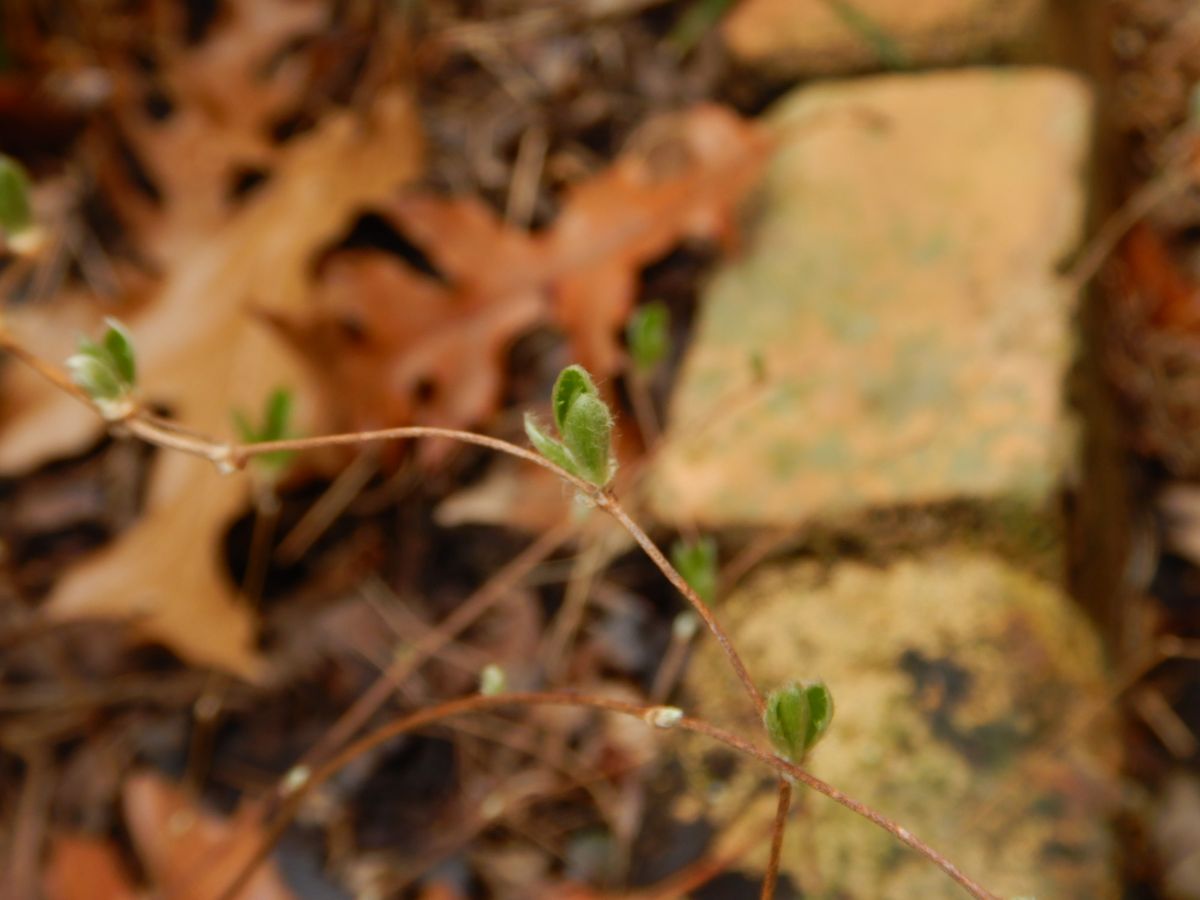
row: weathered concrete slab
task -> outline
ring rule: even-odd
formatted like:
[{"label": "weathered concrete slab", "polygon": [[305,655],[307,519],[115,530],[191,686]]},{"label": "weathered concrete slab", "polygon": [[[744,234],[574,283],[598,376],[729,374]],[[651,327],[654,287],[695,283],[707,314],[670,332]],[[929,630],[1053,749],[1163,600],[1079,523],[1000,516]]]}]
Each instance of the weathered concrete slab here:
[{"label": "weathered concrete slab", "polygon": [[[836,710],[831,729],[807,762],[812,772],[897,821],[935,847],[997,895],[1102,900],[1120,895],[1105,800],[1113,796],[1118,755],[1113,723],[1102,718],[1085,729],[1085,716],[1106,706],[1105,676],[1099,644],[1089,624],[1057,588],[986,554],[948,549],[881,568],[851,561],[827,571],[808,561],[767,568],[722,605],[722,617],[757,681],[765,690],[793,679],[823,679],[833,692]],[[953,900],[964,895],[945,875],[876,827],[822,797],[802,791],[803,815],[789,828],[783,869],[805,896]],[[731,828],[751,833],[772,819],[773,787],[758,767],[733,760],[704,741],[688,739],[680,756],[688,776],[675,804],[680,818],[708,820],[721,835]],[[715,642],[706,640],[690,664],[680,704],[690,713],[754,734],[754,719]],[[754,873],[765,863],[765,840],[742,866]]]},{"label": "weathered concrete slab", "polygon": [[771,71],[778,75],[825,74],[900,65],[926,65],[982,61],[991,53],[1029,39],[1046,14],[1046,0],[741,0],[725,20],[722,33],[733,54],[745,62]]},{"label": "weathered concrete slab", "polygon": [[698,328],[670,407],[667,443],[653,481],[655,510],[662,519],[711,525],[792,524],[822,515],[885,505],[999,496],[1038,499],[1057,481],[1064,444],[1063,377],[1070,361],[1075,302],[1055,270],[1080,239],[1084,210],[1082,172],[1089,143],[1090,96],[1082,83],[1062,71],[982,70],[881,77],[802,89],[784,100],[770,117],[782,141],[762,188],[744,257],[720,270],[703,296]]}]

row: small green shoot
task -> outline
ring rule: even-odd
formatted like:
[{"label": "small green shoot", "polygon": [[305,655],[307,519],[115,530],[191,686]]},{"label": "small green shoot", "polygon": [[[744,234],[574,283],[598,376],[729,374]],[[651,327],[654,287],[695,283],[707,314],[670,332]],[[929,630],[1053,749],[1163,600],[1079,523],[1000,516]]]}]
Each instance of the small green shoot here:
[{"label": "small green shoot", "polygon": [[883,65],[894,70],[909,68],[911,63],[907,53],[892,35],[879,24],[873,17],[862,10],[857,3],[849,0],[825,0],[830,10],[872,50]]},{"label": "small green shoot", "polygon": [[[242,442],[249,444],[277,441],[290,437],[290,421],[294,398],[292,392],[285,388],[276,388],[268,397],[264,407],[261,426],[256,426],[240,411],[233,412],[233,420]],[[273,478],[279,476],[289,465],[294,455],[286,450],[274,453],[267,453],[254,457],[252,461]]]},{"label": "small green shoot", "polygon": [[671,561],[682,577],[705,603],[711,604],[716,597],[718,578],[718,552],[715,540],[710,537],[704,537],[691,542],[679,540],[671,547]]},{"label": "small green shoot", "polygon": [[7,156],[0,153],[0,231],[10,244],[19,245],[23,237],[35,230],[35,223],[30,199],[31,187],[30,180],[24,168],[18,162]]},{"label": "small green shoot", "polygon": [[573,475],[597,487],[605,487],[615,475],[617,465],[611,446],[613,421],[611,413],[599,394],[589,374],[581,366],[573,365],[563,370],[556,381],[552,395],[552,407],[554,418],[561,440],[557,440],[545,433],[531,414],[525,416],[525,430],[536,450],[544,457]]},{"label": "small green shoot", "polygon": [[755,350],[750,353],[748,357],[748,363],[752,380],[755,385],[761,385],[766,382],[768,374],[766,360],[764,354],[759,350]]},{"label": "small green shoot", "polygon": [[630,318],[626,330],[627,343],[631,359],[639,373],[644,375],[650,372],[666,358],[670,348],[670,337],[669,330],[670,320],[669,311],[665,304],[660,301],[654,301],[638,308]]},{"label": "small green shoot", "polygon": [[105,318],[106,330],[99,343],[82,336],[78,343],[77,352],[66,360],[66,365],[74,383],[82,389],[108,419],[119,419],[128,412],[137,377],[136,356],[131,337],[124,325],[115,319]]},{"label": "small green shoot", "polygon": [[679,56],[685,56],[699,44],[708,33],[717,27],[721,18],[733,4],[733,0],[693,0],[668,35],[667,40]]},{"label": "small green shoot", "polygon": [[778,755],[798,765],[825,734],[833,718],[834,708],[832,695],[823,681],[808,682],[792,682],[768,694],[764,716],[764,724]]}]

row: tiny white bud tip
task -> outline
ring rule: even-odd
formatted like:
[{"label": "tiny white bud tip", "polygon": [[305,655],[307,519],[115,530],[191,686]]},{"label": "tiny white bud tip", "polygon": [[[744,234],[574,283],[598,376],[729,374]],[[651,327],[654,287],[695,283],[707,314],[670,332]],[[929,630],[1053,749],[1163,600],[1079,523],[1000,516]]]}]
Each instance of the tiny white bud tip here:
[{"label": "tiny white bud tip", "polygon": [[698,615],[689,610],[678,614],[672,622],[672,634],[676,641],[683,642],[689,641],[696,634],[699,623]]},{"label": "tiny white bud tip", "polygon": [[291,768],[285,775],[282,782],[281,789],[284,797],[291,796],[304,787],[308,782],[311,776],[311,771],[308,766],[298,765]]},{"label": "tiny white bud tip", "polygon": [[233,463],[232,450],[228,445],[220,445],[212,450],[210,458],[219,473],[223,475],[230,475],[237,471],[237,466]]},{"label": "tiny white bud tip", "polygon": [[493,664],[489,664],[481,671],[479,693],[485,696],[493,696],[503,693],[506,688],[506,674],[500,666]]},{"label": "tiny white bud tip", "polygon": [[658,728],[665,729],[674,728],[682,719],[684,714],[680,708],[671,706],[659,706],[646,711],[645,718],[648,723]]}]

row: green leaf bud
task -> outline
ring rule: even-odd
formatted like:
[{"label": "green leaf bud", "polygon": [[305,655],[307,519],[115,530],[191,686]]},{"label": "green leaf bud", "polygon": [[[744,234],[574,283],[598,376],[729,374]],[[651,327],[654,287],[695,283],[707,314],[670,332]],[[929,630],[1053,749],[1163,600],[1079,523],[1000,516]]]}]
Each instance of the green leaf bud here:
[{"label": "green leaf bud", "polygon": [[120,376],[101,354],[87,350],[81,347],[80,351],[67,359],[66,364],[72,379],[94,402],[105,404],[114,404],[120,401],[125,394]]},{"label": "green leaf bud", "polygon": [[103,340],[103,347],[112,365],[124,383],[131,389],[136,383],[136,356],[131,336],[126,327],[115,318],[108,317],[104,320],[107,327]]},{"label": "green leaf bud", "polygon": [[693,542],[678,541],[672,546],[671,553],[672,562],[683,578],[705,603],[711,603],[716,597],[718,578],[718,552],[715,540],[710,537],[702,537]]},{"label": "green leaf bud", "polygon": [[564,433],[567,413],[580,395],[598,396],[598,392],[590,376],[582,366],[572,365],[562,370],[555,383],[552,393],[552,407],[555,424],[560,433]]},{"label": "green leaf bud", "polygon": [[31,230],[34,226],[32,207],[30,200],[30,181],[24,168],[10,157],[0,154],[0,232],[10,238],[17,237]]},{"label": "green leaf bud", "polygon": [[831,723],[834,711],[833,698],[825,684],[820,681],[810,682],[792,682],[770,693],[767,699],[763,723],[779,756],[799,764],[823,736]]},{"label": "green leaf bud", "polygon": [[567,412],[562,430],[563,443],[571,456],[577,463],[579,475],[599,488],[607,485],[615,473],[615,466],[611,456],[612,416],[606,404],[594,394],[583,393],[576,395]]},{"label": "green leaf bud", "polygon": [[575,475],[579,475],[574,461],[564,446],[543,431],[532,414],[526,413],[524,419],[524,430],[537,451],[549,461]]},{"label": "green leaf bud", "polygon": [[670,346],[669,323],[669,311],[662,301],[655,301],[638,308],[629,319],[626,330],[627,343],[630,355],[636,368],[644,373],[650,371],[666,357]]},{"label": "green leaf bud", "polygon": [[[232,413],[233,422],[243,443],[250,444],[284,440],[290,436],[290,420],[293,403],[293,394],[289,389],[280,387],[272,391],[265,402],[260,426],[256,426],[245,414],[237,410]],[[295,454],[286,450],[258,455],[252,458],[252,464],[272,475],[279,475],[292,461]]]}]

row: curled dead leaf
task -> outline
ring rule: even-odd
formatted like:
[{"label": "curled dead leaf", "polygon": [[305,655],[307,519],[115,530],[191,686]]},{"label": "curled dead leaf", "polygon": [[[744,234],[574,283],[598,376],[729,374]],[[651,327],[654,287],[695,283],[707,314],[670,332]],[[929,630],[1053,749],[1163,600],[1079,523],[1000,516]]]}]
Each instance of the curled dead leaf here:
[{"label": "curled dead leaf", "polygon": [[570,191],[561,214],[545,234],[530,234],[507,225],[478,200],[407,194],[379,211],[398,231],[427,254],[441,278],[420,273],[393,254],[359,249],[335,252],[323,268],[316,293],[316,313],[302,318],[278,317],[275,323],[322,373],[331,405],[342,415],[340,427],[365,428],[417,423],[453,427],[476,427],[496,411],[504,385],[505,354],[515,338],[539,325],[550,324],[565,332],[572,356],[600,379],[612,377],[621,367],[619,335],[635,301],[640,270],[686,239],[716,240],[732,246],[737,206],[756,181],[771,147],[763,130],[724,108],[708,104],[657,122],[612,167]]},{"label": "curled dead leaf", "polygon": [[50,854],[43,875],[43,889],[46,900],[135,900],[137,893],[116,847],[109,841],[84,835],[63,833],[55,836],[51,843]]},{"label": "curled dead leaf", "polygon": [[[133,775],[126,783],[123,796],[126,821],[135,845],[149,877],[161,896],[179,900],[217,900],[256,853],[265,837],[259,808],[244,807],[230,819],[224,819],[194,804],[181,789],[154,774]],[[294,896],[271,864],[267,862],[261,865],[232,900],[294,900]]]}]

